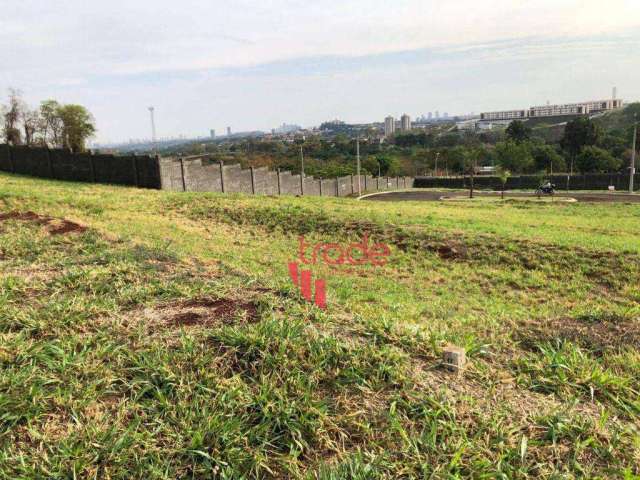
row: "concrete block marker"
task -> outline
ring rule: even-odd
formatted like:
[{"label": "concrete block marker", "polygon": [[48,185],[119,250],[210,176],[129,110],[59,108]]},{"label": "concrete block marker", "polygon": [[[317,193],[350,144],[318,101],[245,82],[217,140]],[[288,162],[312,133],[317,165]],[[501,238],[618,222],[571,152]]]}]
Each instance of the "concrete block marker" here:
[{"label": "concrete block marker", "polygon": [[459,347],[452,345],[446,345],[443,351],[443,366],[450,371],[454,372],[459,373],[463,370],[466,363],[466,353],[464,348]]}]

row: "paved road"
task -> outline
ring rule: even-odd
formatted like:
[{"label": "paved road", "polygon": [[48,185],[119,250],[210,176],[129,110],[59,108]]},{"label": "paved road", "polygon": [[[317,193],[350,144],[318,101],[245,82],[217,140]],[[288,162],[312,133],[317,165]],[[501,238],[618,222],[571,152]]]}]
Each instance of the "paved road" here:
[{"label": "paved road", "polygon": [[[443,196],[453,196],[468,195],[468,190],[452,191],[415,190],[404,192],[392,192],[375,195],[364,198],[362,200],[377,201],[437,201]],[[571,194],[557,193],[555,197],[569,197],[574,198],[580,202],[606,202],[629,203],[640,203],[640,194],[629,195],[631,194],[617,193],[612,194],[606,193],[576,193]],[[535,197],[535,194],[524,192],[505,192],[505,198],[514,197]],[[474,195],[483,196],[495,196],[500,194],[479,191],[475,191]]]}]

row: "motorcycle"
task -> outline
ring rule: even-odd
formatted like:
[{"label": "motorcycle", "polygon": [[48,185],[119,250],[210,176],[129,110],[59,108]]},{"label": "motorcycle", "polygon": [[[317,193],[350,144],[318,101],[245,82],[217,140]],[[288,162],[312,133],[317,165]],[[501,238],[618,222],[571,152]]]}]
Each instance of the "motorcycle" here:
[{"label": "motorcycle", "polygon": [[542,185],[536,190],[535,194],[539,197],[543,195],[554,195],[555,193],[555,189],[556,185],[554,184],[544,184],[546,185]]}]

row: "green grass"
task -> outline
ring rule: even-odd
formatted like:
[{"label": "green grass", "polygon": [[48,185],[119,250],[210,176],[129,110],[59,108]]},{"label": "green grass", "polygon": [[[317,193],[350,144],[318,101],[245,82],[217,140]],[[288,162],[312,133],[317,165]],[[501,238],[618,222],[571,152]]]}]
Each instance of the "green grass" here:
[{"label": "green grass", "polygon": [[[0,173],[0,212],[25,211],[71,220],[89,227],[85,232],[51,236],[45,224],[12,219],[0,222],[0,478],[279,478],[314,479],[453,478],[640,478],[640,206],[615,204],[357,202],[351,199],[271,197],[163,192],[38,180]],[[324,264],[312,267],[316,276],[328,279],[328,309],[324,311],[302,301],[287,277],[287,262],[296,259],[299,234],[311,242],[354,242],[365,232],[391,247],[387,266],[332,270]],[[442,369],[441,352],[447,342],[466,347],[470,365],[461,376]]]}]

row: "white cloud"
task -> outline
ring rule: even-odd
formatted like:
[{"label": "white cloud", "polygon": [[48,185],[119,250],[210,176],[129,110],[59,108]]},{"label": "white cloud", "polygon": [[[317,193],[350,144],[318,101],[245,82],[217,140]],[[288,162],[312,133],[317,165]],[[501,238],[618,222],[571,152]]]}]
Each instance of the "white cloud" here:
[{"label": "white cloud", "polygon": [[[502,63],[525,58],[552,61],[555,56],[590,47],[560,39],[616,33],[640,27],[638,0],[400,0],[236,0],[232,1],[170,0],[58,0],[54,2],[23,0],[3,9],[0,21],[0,92],[10,86],[20,87],[33,102],[39,97],[58,96],[67,101],[83,101],[95,109],[102,135],[123,136],[133,128],[117,114],[160,97],[177,116],[182,105],[190,105],[191,111],[182,111],[193,119],[194,125],[185,125],[185,131],[191,131],[208,116],[203,112],[195,116],[193,110],[203,106],[189,101],[194,88],[225,96],[227,101],[215,115],[233,118],[246,96],[237,85],[261,93],[251,97],[257,111],[271,122],[270,108],[278,109],[264,88],[264,78],[222,77],[206,72],[221,67],[233,68],[328,55],[352,58],[369,55],[429,48],[448,55],[467,53],[466,62]],[[295,68],[309,68],[309,62],[293,63],[273,86],[286,85],[309,112],[326,113],[312,103],[327,82],[296,83]],[[354,87],[357,95],[344,105],[364,100],[361,82],[379,85],[369,65],[360,72],[348,72],[341,80],[344,91]],[[419,71],[416,65],[401,68],[396,64],[397,73],[387,79],[421,88],[413,78],[403,78]],[[494,41],[533,38],[527,48],[495,50]],[[252,118],[255,126],[266,127],[255,115],[240,111],[238,122]],[[445,95],[444,85],[440,92],[415,93],[416,101],[427,101],[425,95]],[[379,90],[370,92],[377,102],[391,104],[393,99],[382,98]],[[559,38],[554,44],[536,45],[540,38]],[[601,40],[592,46],[594,53],[603,49]],[[139,76],[148,77],[147,85],[136,83]],[[343,115],[338,106],[332,106],[335,115]],[[446,67],[455,70],[460,65],[449,62]],[[323,74],[335,79],[336,71]]]}]

